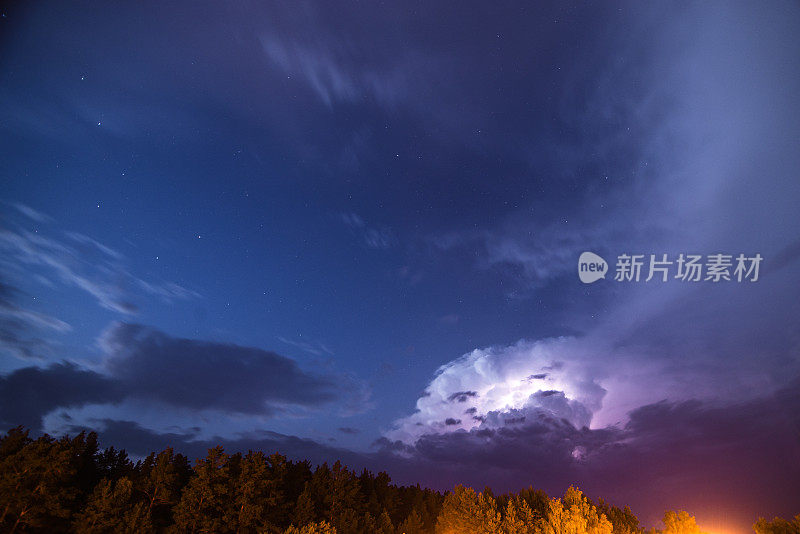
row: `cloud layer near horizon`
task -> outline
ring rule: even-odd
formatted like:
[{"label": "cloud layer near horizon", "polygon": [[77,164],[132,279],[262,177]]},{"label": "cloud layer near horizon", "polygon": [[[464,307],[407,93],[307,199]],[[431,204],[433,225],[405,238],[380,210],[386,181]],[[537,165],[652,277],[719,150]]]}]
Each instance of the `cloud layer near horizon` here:
[{"label": "cloud layer near horizon", "polygon": [[[132,421],[101,418],[64,428],[73,433],[86,428],[98,430],[104,445],[123,445],[137,457],[170,446],[194,459],[203,456],[209,448],[222,443],[228,452],[253,450],[278,451],[294,459],[318,463],[340,459],[354,469],[386,470],[399,484],[420,484],[443,490],[460,483],[480,488],[490,484],[495,491],[517,490],[530,485],[557,496],[575,482],[593,498],[602,497],[608,502],[631,506],[645,524],[655,524],[665,509],[690,509],[711,524],[725,525],[753,523],[752,510],[767,509],[788,516],[795,512],[796,497],[786,491],[800,476],[798,433],[800,429],[800,384],[799,380],[772,394],[728,406],[698,401],[653,403],[634,410],[625,426],[601,429],[578,428],[545,409],[529,409],[525,420],[508,421],[481,428],[422,436],[413,446],[381,438],[374,452],[361,453],[293,436],[268,431],[246,432],[233,436],[200,437],[200,429],[157,432]],[[749,487],[747,502],[741,501],[740,487]],[[731,509],[732,502],[740,505]]]},{"label": "cloud layer near horizon", "polygon": [[262,417],[319,410],[326,407],[336,412],[361,411],[368,406],[369,391],[366,386],[351,376],[341,373],[320,374],[303,370],[295,360],[270,351],[237,345],[171,337],[157,330],[136,324],[113,323],[98,340],[105,355],[102,365],[95,369],[84,368],[70,362],[55,363],[43,368],[29,367],[18,369],[0,378],[0,420],[5,426],[23,424],[40,431],[43,417],[57,409],[64,410],[90,405],[111,405],[126,401],[155,404],[191,412],[213,411]]}]

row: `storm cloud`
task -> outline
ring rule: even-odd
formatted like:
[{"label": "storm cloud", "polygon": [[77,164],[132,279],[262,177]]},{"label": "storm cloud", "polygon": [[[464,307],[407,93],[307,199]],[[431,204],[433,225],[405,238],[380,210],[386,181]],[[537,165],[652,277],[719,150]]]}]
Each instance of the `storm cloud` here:
[{"label": "storm cloud", "polygon": [[[424,482],[444,489],[460,482],[483,488],[487,483],[497,490],[515,490],[532,485],[558,495],[570,484],[577,484],[591,496],[602,496],[606,501],[629,504],[647,524],[657,522],[665,508],[681,509],[690,505],[711,524],[748,524],[754,522],[753,510],[769,509],[789,517],[796,512],[796,494],[784,490],[800,478],[800,380],[795,380],[785,388],[742,402],[731,404],[697,401],[670,402],[664,401],[642,406],[631,412],[626,424],[595,429],[577,427],[547,408],[525,409],[525,419],[520,421],[518,409],[489,415],[495,420],[453,432],[432,432],[421,436],[412,444],[380,439],[380,454],[410,464],[406,467]],[[740,487],[750,487],[746,497],[740,493]],[[735,511],[726,506],[733,502],[739,505]]]},{"label": "storm cloud", "polygon": [[[508,347],[491,347],[475,350],[439,368],[424,393],[417,401],[414,413],[395,422],[386,437],[412,443],[421,435],[436,432],[452,433],[456,431],[504,424],[497,416],[502,412],[520,412],[512,417],[523,417],[526,411],[544,409],[559,419],[565,419],[578,428],[590,425],[592,413],[601,406],[605,392],[592,375],[592,369],[581,364],[589,357],[579,341],[569,337],[531,342],[523,341]],[[465,403],[471,418],[460,418],[465,411]],[[532,374],[543,377],[537,380],[529,380]]]},{"label": "storm cloud", "polygon": [[[372,452],[358,452],[329,446],[314,440],[268,431],[250,432],[232,436],[199,437],[196,429],[168,432],[151,430],[133,421],[101,419],[67,429],[73,433],[86,428],[97,430],[104,445],[124,444],[133,455],[141,455],[170,446],[194,459],[205,455],[208,448],[222,444],[228,452],[254,450],[277,451],[297,460],[309,459],[312,463],[331,462],[340,459],[350,467],[387,471],[398,484],[417,484],[446,491],[459,482],[481,488],[488,484],[498,492],[533,486],[556,496],[575,483],[592,498],[601,497],[608,502],[631,506],[645,524],[658,522],[665,508],[682,509],[689,505],[711,525],[750,524],[756,519],[752,511],[767,509],[789,517],[795,511],[796,495],[784,490],[800,477],[800,446],[796,437],[800,429],[800,381],[795,381],[788,387],[752,400],[731,405],[697,401],[674,402],[664,401],[643,406],[630,413],[627,424],[599,429],[579,428],[544,409],[528,409],[524,422],[499,413],[497,421],[454,432],[425,434],[412,444],[380,438]],[[740,487],[749,487],[748,495],[741,495]]]}]

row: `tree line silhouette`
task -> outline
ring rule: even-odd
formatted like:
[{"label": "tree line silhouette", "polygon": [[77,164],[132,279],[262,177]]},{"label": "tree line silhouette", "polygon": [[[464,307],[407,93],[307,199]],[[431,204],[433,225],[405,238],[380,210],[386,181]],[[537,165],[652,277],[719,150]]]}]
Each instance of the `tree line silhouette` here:
[{"label": "tree line silhouette", "polygon": [[[571,486],[561,498],[549,498],[543,491],[529,488],[516,493],[496,495],[488,487],[481,493],[459,485],[446,494],[416,486],[394,486],[386,473],[354,472],[338,463],[314,467],[307,461],[294,462],[277,453],[269,455],[257,451],[227,455],[218,445],[192,466],[187,458],[169,448],[133,462],[124,451],[111,447],[100,450],[95,432],[57,439],[44,435],[34,439],[20,426],[0,438],[0,528],[1,532],[168,533],[389,534],[630,534],[638,533],[695,534],[702,532],[687,512],[666,512],[663,530],[644,530],[631,510],[593,501]],[[757,534],[800,534],[800,514],[793,520],[761,520],[753,526]]]}]

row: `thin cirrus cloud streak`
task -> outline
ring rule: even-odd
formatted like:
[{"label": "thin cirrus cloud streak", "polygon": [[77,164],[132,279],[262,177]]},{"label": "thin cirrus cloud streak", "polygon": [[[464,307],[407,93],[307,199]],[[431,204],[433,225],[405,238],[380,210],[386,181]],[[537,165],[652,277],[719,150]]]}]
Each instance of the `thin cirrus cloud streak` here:
[{"label": "thin cirrus cloud streak", "polygon": [[125,265],[126,261],[122,253],[86,235],[73,231],[62,232],[56,229],[53,218],[21,203],[6,203],[24,217],[20,219],[10,214],[4,217],[0,233],[0,250],[3,254],[0,271],[6,290],[0,303],[0,315],[2,331],[8,333],[0,341],[4,350],[20,358],[41,358],[52,354],[50,339],[38,332],[62,333],[70,331],[71,327],[67,322],[19,304],[24,293],[19,287],[31,281],[49,287],[72,287],[88,294],[103,308],[127,316],[137,315],[136,296],[142,294],[156,297],[167,303],[177,300],[199,298],[198,293],[173,282],[150,281],[134,276]]},{"label": "thin cirrus cloud streak", "polygon": [[374,227],[367,224],[358,214],[352,213],[341,213],[339,217],[342,221],[354,234],[358,236],[363,244],[370,248],[374,249],[385,250],[391,248],[396,242],[396,238],[390,229],[386,227]]},{"label": "thin cirrus cloud streak", "polygon": [[66,322],[45,314],[25,309],[15,304],[11,301],[16,291],[12,288],[0,283],[0,316],[18,321],[22,323],[57,332],[68,332],[73,328]]},{"label": "thin cirrus cloud streak", "polygon": [[18,227],[14,229],[3,229],[0,233],[0,245],[9,258],[15,259],[18,264],[42,267],[58,281],[79,288],[94,297],[100,305],[110,310],[125,314],[136,314],[136,306],[128,300],[129,296],[122,284],[116,281],[121,279],[142,289],[151,294],[167,299],[198,297],[197,293],[174,283],[153,283],[138,278],[131,274],[120,262],[123,258],[121,254],[87,236],[73,232],[67,233],[68,240],[60,240],[56,237]]},{"label": "thin cirrus cloud streak", "polygon": [[401,70],[396,68],[366,69],[347,64],[346,57],[351,61],[353,54],[359,52],[356,47],[331,37],[324,39],[319,36],[299,42],[270,33],[263,33],[260,38],[263,49],[270,62],[289,76],[293,75],[301,77],[328,108],[338,103],[354,103],[369,95],[383,105],[391,106],[397,103],[405,92],[403,87],[405,78],[400,75]]},{"label": "thin cirrus cloud streak", "polygon": [[45,337],[54,333],[65,333],[72,330],[72,326],[66,322],[46,314],[23,308],[13,301],[19,297],[19,290],[0,282],[0,350],[22,360],[41,359],[52,353],[50,344]]},{"label": "thin cirrus cloud streak", "polygon": [[305,352],[319,357],[320,356],[327,355],[332,356],[334,353],[324,344],[317,342],[295,341],[280,336],[276,338],[283,343],[297,348]]}]

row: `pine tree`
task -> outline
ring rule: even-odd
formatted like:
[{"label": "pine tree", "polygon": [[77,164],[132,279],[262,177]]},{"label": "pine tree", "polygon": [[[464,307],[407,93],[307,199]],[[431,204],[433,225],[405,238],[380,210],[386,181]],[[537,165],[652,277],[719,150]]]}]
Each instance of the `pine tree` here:
[{"label": "pine tree", "polygon": [[526,502],[537,516],[541,518],[545,517],[549,509],[550,503],[550,499],[544,491],[535,489],[532,486],[522,490],[517,495]]},{"label": "pine tree", "polygon": [[793,521],[790,521],[777,517],[771,521],[761,518],[753,525],[754,530],[756,534],[800,534],[800,514],[798,514]]},{"label": "pine tree", "polygon": [[316,509],[316,504],[313,495],[312,487],[310,482],[307,482],[305,488],[299,497],[292,516],[293,525],[302,526],[315,522],[318,516]]},{"label": "pine tree", "polygon": [[466,532],[477,534],[493,534],[499,529],[501,520],[500,515],[497,511],[494,499],[475,492],[472,488],[465,488],[460,485],[455,487],[454,491],[446,496],[435,529],[436,534],[460,534]]},{"label": "pine tree", "polygon": [[[354,474],[337,461],[329,472],[329,476],[324,481],[328,485],[324,500],[327,511],[327,517],[333,525],[340,529],[344,522],[339,520],[339,516],[350,510],[357,515],[363,514],[363,505],[361,496],[359,492],[360,486]],[[348,518],[352,515],[348,513]]]},{"label": "pine tree", "polygon": [[131,534],[154,532],[153,526],[145,502],[137,502],[133,495],[133,484],[126,476],[114,482],[108,479],[102,480],[96,487],[84,510],[77,515],[73,523],[74,531],[79,534],[102,533],[110,532]]},{"label": "pine tree", "polygon": [[507,502],[504,515],[502,520],[500,532],[503,534],[533,534],[538,533],[538,529],[540,517],[533,511],[525,500],[517,496],[507,498]]},{"label": "pine tree", "polygon": [[551,499],[547,517],[542,520],[542,534],[612,534],[613,528],[610,522],[604,515],[597,513],[596,507],[591,504],[581,491],[571,486],[566,491],[563,499]]},{"label": "pine tree", "polygon": [[337,530],[328,523],[323,521],[324,522],[311,523],[300,528],[290,526],[285,532],[285,534],[337,534]]},{"label": "pine tree", "polygon": [[396,534],[394,526],[387,510],[383,510],[377,521],[375,533],[378,534]]},{"label": "pine tree", "polygon": [[181,498],[174,510],[175,527],[182,532],[227,532],[235,530],[236,525],[232,523],[230,509],[233,495],[232,481],[228,467],[229,458],[220,445],[209,450],[207,457],[198,461],[195,467],[195,475],[184,490]]},{"label": "pine tree", "polygon": [[359,514],[357,511],[351,508],[345,508],[339,512],[336,518],[336,523],[333,524],[338,534],[362,534],[364,531],[364,516]]},{"label": "pine tree", "polygon": [[79,494],[76,477],[77,471],[73,456],[75,450],[69,441],[63,440],[58,442],[45,435],[34,441],[28,440],[27,433],[10,435],[11,442],[3,446],[5,456],[0,461],[0,529],[12,532],[25,528],[58,531],[67,530],[71,513]]},{"label": "pine tree", "polygon": [[101,477],[114,480],[124,477],[132,478],[135,471],[134,465],[129,458],[125,450],[116,450],[113,446],[107,448],[97,455],[96,459],[97,469]]},{"label": "pine tree", "polygon": [[81,432],[72,439],[65,435],[59,443],[69,451],[70,460],[74,467],[74,479],[71,485],[77,490],[77,499],[88,498],[93,489],[102,477],[97,465],[97,458],[99,449],[97,436],[95,432]]},{"label": "pine tree", "polygon": [[424,534],[425,532],[423,521],[418,513],[413,509],[405,520],[398,528],[398,534]]},{"label": "pine tree", "polygon": [[599,499],[597,506],[598,513],[604,514],[613,525],[614,534],[640,534],[643,530],[639,524],[639,520],[627,506],[621,509],[616,506],[610,505],[604,502],[603,499]]},{"label": "pine tree", "polygon": [[145,496],[145,500],[151,520],[156,528],[163,528],[172,523],[171,508],[176,505],[180,498],[181,490],[188,480],[190,471],[186,458],[179,454],[175,455],[172,448],[168,448],[156,455],[152,453],[136,466],[139,476],[135,479],[134,488]]},{"label": "pine tree", "polygon": [[263,453],[250,451],[241,460],[234,486],[233,504],[235,517],[231,518],[229,522],[237,525],[239,530],[264,532],[278,531],[278,525],[273,519],[273,512],[281,499],[269,465]]},{"label": "pine tree", "polygon": [[267,512],[272,524],[282,532],[291,522],[291,513],[302,489],[295,490],[296,480],[302,477],[302,471],[297,469],[295,465],[288,461],[286,457],[275,453],[266,458],[271,489],[271,498]]},{"label": "pine tree", "polygon": [[378,530],[378,526],[376,520],[368,510],[363,515],[358,522],[357,528],[354,530],[358,534],[376,534]]}]

